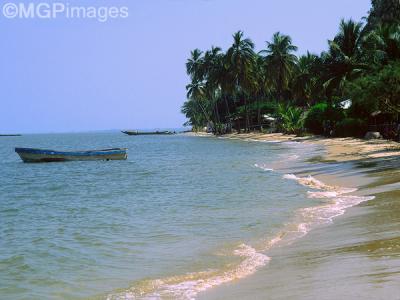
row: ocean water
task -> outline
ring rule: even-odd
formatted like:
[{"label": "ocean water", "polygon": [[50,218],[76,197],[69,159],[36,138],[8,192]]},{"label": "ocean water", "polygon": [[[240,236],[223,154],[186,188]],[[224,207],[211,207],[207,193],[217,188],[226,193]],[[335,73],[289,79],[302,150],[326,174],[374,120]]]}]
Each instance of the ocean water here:
[{"label": "ocean water", "polygon": [[[310,176],[293,175],[299,169],[308,164],[307,159],[320,154],[323,149],[311,144],[245,141],[181,135],[169,136],[128,136],[116,132],[110,133],[43,134],[0,138],[0,299],[194,299],[206,291],[225,284],[239,281],[267,268],[273,257],[268,254],[276,247],[289,246],[319,226],[331,223],[335,217],[343,215],[347,209],[374,198],[369,196],[354,195],[355,189],[330,186]],[[128,147],[128,161],[23,164],[13,149],[17,146],[60,149],[90,149],[114,147]]]}]

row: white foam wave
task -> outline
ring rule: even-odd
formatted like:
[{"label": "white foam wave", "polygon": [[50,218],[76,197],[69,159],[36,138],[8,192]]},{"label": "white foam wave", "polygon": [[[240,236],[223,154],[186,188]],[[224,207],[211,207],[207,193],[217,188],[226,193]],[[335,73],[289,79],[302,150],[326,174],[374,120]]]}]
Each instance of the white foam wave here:
[{"label": "white foam wave", "polygon": [[[239,264],[225,271],[214,271],[193,273],[164,279],[151,280],[147,285],[147,290],[133,289],[119,294],[109,296],[107,300],[134,299],[176,299],[189,300],[194,299],[199,293],[211,288],[234,280],[243,278],[253,274],[261,267],[265,265],[270,261],[270,257],[245,244],[241,244],[233,251],[233,255],[242,257],[243,259]],[[345,188],[330,186],[318,180],[311,176],[305,177],[298,177],[293,174],[287,174],[283,176],[286,179],[295,180],[300,184],[320,191],[312,191],[308,192],[308,197],[313,198],[326,198],[330,200],[325,204],[317,206],[305,208],[299,210],[295,222],[289,224],[276,236],[265,244],[262,251],[266,251],[277,244],[284,242],[288,244],[306,235],[313,228],[318,225],[331,223],[334,218],[344,214],[348,208],[355,206],[363,202],[374,199],[374,196],[364,196],[342,195],[358,190],[353,188]],[[255,164],[255,166],[264,169],[271,170],[262,165]]]},{"label": "white foam wave", "polygon": [[303,146],[303,145],[302,143],[298,141],[293,141],[289,140],[287,141],[286,141],[281,142],[287,145],[293,145],[291,146],[296,145]]},{"label": "white foam wave", "polygon": [[302,185],[310,188],[319,190],[323,190],[323,192],[308,192],[308,196],[311,198],[331,198],[336,197],[340,195],[356,192],[358,188],[347,188],[335,186],[331,186],[326,184],[310,175],[306,177],[299,177],[293,174],[284,174],[283,178],[296,181]]},{"label": "white foam wave", "polygon": [[364,202],[372,200],[376,197],[373,196],[338,196],[340,197],[333,198],[331,203],[324,205],[313,207],[305,208],[300,210],[305,218],[310,219],[309,223],[313,223],[317,224],[324,223],[332,223],[333,219],[344,214],[347,209],[358,205]]},{"label": "white foam wave", "polygon": [[111,295],[107,298],[108,300],[115,299],[157,299],[170,298],[186,300],[195,299],[198,293],[208,289],[234,280],[243,278],[255,273],[257,269],[265,265],[269,262],[270,258],[263,254],[258,252],[252,247],[242,243],[238,248],[234,250],[233,254],[244,258],[244,260],[237,266],[220,274],[211,275],[204,272],[200,273],[189,274],[178,279],[171,278],[155,280],[151,284],[153,287],[153,291],[144,294],[133,291],[129,291],[116,295]]},{"label": "white foam wave", "polygon": [[286,160],[297,160],[299,157],[299,155],[291,155],[287,157]]},{"label": "white foam wave", "polygon": [[[287,245],[291,244],[298,239],[303,237],[309,233],[314,228],[321,225],[332,223],[335,218],[344,214],[346,210],[363,202],[369,201],[375,198],[374,196],[340,196],[332,199],[330,203],[323,205],[300,209],[297,213],[297,219],[292,223],[287,224],[282,233],[276,240],[275,244],[278,242],[283,243],[283,245]],[[270,243],[267,243],[265,250],[270,249]]]},{"label": "white foam wave", "polygon": [[296,175],[292,174],[286,174],[282,177],[285,179],[293,180],[297,180],[298,178]]},{"label": "white foam wave", "polygon": [[285,179],[294,180],[300,184],[321,191],[307,191],[308,198],[329,199],[327,204],[311,207],[300,209],[299,211],[302,217],[302,222],[298,224],[297,231],[303,235],[307,234],[311,229],[313,227],[322,223],[331,223],[334,218],[344,214],[348,208],[358,205],[363,202],[372,200],[376,197],[372,196],[366,196],[344,195],[357,191],[357,188],[346,188],[328,185],[311,176],[303,177],[299,177],[293,174],[287,174],[283,176]]},{"label": "white foam wave", "polygon": [[298,224],[297,228],[298,232],[302,234],[302,235],[306,235],[309,232],[310,228],[310,224],[306,223],[301,223],[299,224]]},{"label": "white foam wave", "polygon": [[339,191],[339,195],[341,195],[355,192],[359,189],[356,188],[340,188]]},{"label": "white foam wave", "polygon": [[268,165],[262,164],[255,164],[253,165],[257,168],[259,168],[265,171],[274,171],[274,169],[267,166]]},{"label": "white foam wave", "polygon": [[315,189],[321,189],[328,190],[332,188],[322,182],[311,176],[303,177],[297,177],[296,175],[292,174],[286,174],[282,177],[285,179],[294,180],[298,182],[299,184]]},{"label": "white foam wave", "polygon": [[358,190],[355,188],[347,188],[333,187],[329,187],[330,190],[326,191],[317,191],[319,192],[312,191],[308,191],[307,194],[309,198],[315,198],[319,199],[330,198],[334,198],[344,194],[352,193]]},{"label": "white foam wave", "polygon": [[283,239],[284,235],[285,234],[281,233],[279,235],[269,241],[266,250],[270,249],[270,248],[279,243]]},{"label": "white foam wave", "polygon": [[322,198],[333,198],[338,196],[338,193],[334,191],[329,191],[317,192],[313,192],[309,191],[307,192],[308,198],[324,199]]},{"label": "white foam wave", "polygon": [[278,155],[283,158],[284,158],[284,161],[291,161],[296,160],[300,158],[300,156],[295,154],[291,155],[281,154],[283,155]]},{"label": "white foam wave", "polygon": [[264,243],[262,247],[262,251],[266,251],[270,249],[284,240],[286,233],[287,232],[281,231],[273,238],[268,240]]},{"label": "white foam wave", "polygon": [[258,140],[259,142],[266,143],[280,143],[283,141],[279,140]]}]

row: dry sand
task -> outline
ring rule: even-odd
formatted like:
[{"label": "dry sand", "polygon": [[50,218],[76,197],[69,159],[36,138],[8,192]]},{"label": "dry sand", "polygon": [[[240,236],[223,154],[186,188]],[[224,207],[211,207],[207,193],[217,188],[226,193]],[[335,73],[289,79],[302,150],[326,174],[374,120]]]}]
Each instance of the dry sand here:
[{"label": "dry sand", "polygon": [[256,133],[249,133],[247,134],[233,134],[223,135],[227,138],[238,139],[249,139],[263,141],[295,141],[300,142],[320,144],[325,146],[327,150],[327,154],[322,158],[327,161],[336,161],[340,162],[345,161],[351,161],[364,160],[370,158],[378,158],[398,156],[400,155],[400,143],[386,140],[366,140],[354,138],[327,138],[316,136],[310,136],[300,137],[293,135],[286,135],[279,133],[270,134]]}]

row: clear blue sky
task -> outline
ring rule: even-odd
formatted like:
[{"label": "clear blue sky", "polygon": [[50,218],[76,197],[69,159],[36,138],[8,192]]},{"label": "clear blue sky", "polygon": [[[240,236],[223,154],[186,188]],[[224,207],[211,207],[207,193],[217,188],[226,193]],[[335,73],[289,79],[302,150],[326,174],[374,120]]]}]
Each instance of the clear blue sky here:
[{"label": "clear blue sky", "polygon": [[[256,43],[257,50],[261,50],[276,30],[291,35],[301,54],[307,51],[318,53],[327,48],[327,40],[335,35],[341,18],[352,18],[359,21],[370,10],[370,0],[302,0],[115,0],[71,0],[63,2],[78,5],[126,5],[129,9],[129,17],[101,23],[95,20],[69,20],[62,18],[54,20],[28,19],[6,19],[0,14],[0,133],[17,132],[62,132],[91,130],[180,127],[185,120],[180,113],[180,107],[185,99],[185,85],[189,82],[185,70],[185,62],[193,48],[207,49],[213,45],[226,49],[231,45],[233,31],[242,30]],[[0,4],[20,1],[16,0],[6,1],[0,0]]]}]

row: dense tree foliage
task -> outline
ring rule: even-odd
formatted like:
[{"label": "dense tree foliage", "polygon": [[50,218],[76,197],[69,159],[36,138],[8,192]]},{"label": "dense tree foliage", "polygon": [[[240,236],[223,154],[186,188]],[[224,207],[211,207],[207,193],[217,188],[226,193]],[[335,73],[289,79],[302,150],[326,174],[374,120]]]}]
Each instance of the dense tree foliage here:
[{"label": "dense tree foliage", "polygon": [[400,1],[396,0],[372,0],[372,8],[369,15],[367,24],[366,29],[371,30],[375,29],[378,25],[388,25],[395,24],[400,22],[400,13],[399,15],[400,7]]},{"label": "dense tree foliage", "polygon": [[[182,111],[188,119],[187,124],[198,130],[207,126],[217,135],[234,130],[239,132],[265,129],[270,121],[275,119],[277,123],[274,129],[287,133],[302,133],[306,131],[319,134],[329,134],[346,135],[343,131],[359,135],[371,121],[371,115],[381,114],[386,118],[380,122],[397,122],[400,111],[400,2],[389,0],[373,0],[367,25],[351,20],[341,20],[338,32],[328,43],[327,51],[318,54],[308,53],[296,56],[297,49],[290,36],[276,32],[261,51],[257,52],[254,43],[240,31],[234,34],[232,44],[224,53],[221,48],[215,47],[203,52],[198,49],[193,50],[185,66],[191,82],[187,85],[187,100],[182,107]],[[351,103],[351,107],[342,108],[344,102]]]},{"label": "dense tree foliage", "polygon": [[369,75],[360,78],[349,84],[348,92],[354,101],[353,107],[360,107],[360,111],[356,112],[362,116],[361,107],[363,110],[365,118],[366,117],[375,111],[383,111],[397,116],[400,112],[400,62],[394,62],[387,65],[382,69]]}]

